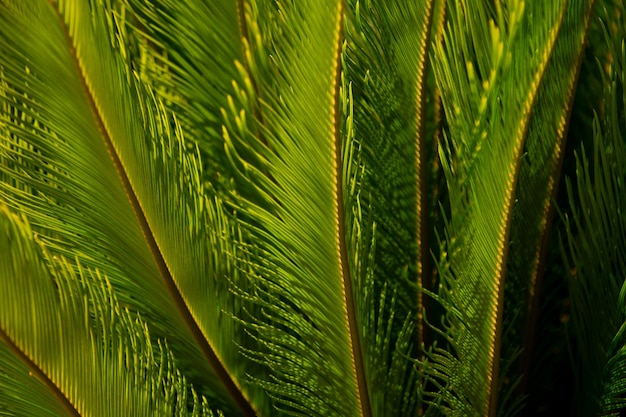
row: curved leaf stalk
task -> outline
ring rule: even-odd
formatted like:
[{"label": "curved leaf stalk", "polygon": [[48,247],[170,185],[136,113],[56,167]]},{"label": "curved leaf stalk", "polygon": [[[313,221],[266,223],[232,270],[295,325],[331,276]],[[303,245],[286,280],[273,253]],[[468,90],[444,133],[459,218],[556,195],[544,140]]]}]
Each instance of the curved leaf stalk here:
[{"label": "curved leaf stalk", "polygon": [[[420,283],[430,268],[424,266],[430,256],[427,230],[433,226],[426,221],[429,215],[428,199],[428,174],[431,170],[433,155],[429,153],[430,138],[427,126],[431,120],[427,116],[431,89],[427,83],[429,49],[434,5],[434,1],[421,2],[412,7],[403,2],[350,1],[346,26],[346,76],[354,93],[354,134],[360,149],[359,154],[365,170],[362,184],[361,199],[364,218],[376,224],[376,253],[374,257],[374,284],[377,292],[386,285],[398,288],[393,341],[402,328],[405,317],[410,316],[415,321],[422,311],[422,305],[417,305],[415,300],[421,300]],[[371,225],[364,225],[364,230],[370,229]],[[422,341],[419,334],[416,346]]]},{"label": "curved leaf stalk", "polygon": [[490,394],[490,399],[486,407],[489,416],[496,417],[497,409],[499,379],[499,361],[501,349],[502,323],[504,308],[504,281],[506,272],[505,267],[508,256],[508,250],[505,246],[510,240],[511,229],[515,199],[515,191],[518,187],[518,183],[523,151],[523,145],[527,137],[532,110],[537,100],[538,94],[546,73],[546,68],[552,57],[557,38],[562,27],[567,8],[567,2],[560,8],[561,9],[555,25],[548,35],[546,48],[535,77],[530,86],[530,94],[522,109],[520,124],[515,141],[514,159],[515,163],[514,169],[509,174],[506,213],[506,220],[502,228],[499,241],[501,246],[500,253],[501,257],[496,270],[499,276],[496,286],[499,290],[496,313],[492,316],[495,334],[494,347],[491,359],[492,371],[490,378],[491,383],[489,388]]},{"label": "curved leaf stalk", "polygon": [[[323,7],[313,7],[313,3],[283,4],[279,9],[273,4],[258,4],[265,7],[258,11],[275,36],[270,47],[275,71],[260,80],[259,88],[264,94],[262,131],[270,146],[253,149],[246,144],[259,138],[246,128],[244,112],[232,106],[224,132],[228,151],[243,180],[261,192],[257,193],[258,201],[240,196],[236,209],[246,223],[255,247],[250,253],[256,273],[249,278],[254,291],[246,296],[263,311],[247,325],[253,335],[265,346],[272,346],[271,353],[247,352],[270,370],[270,379],[258,378],[257,382],[273,396],[279,409],[322,415],[372,415],[371,403],[358,318],[362,307],[355,304],[355,292],[347,244],[348,222],[352,224],[351,212],[346,210],[347,192],[344,182],[341,63],[345,6],[342,1],[328,0]],[[320,402],[329,391],[344,393],[341,401]],[[285,391],[279,381],[295,388],[289,392]],[[296,320],[301,327],[284,326]],[[335,358],[340,365],[330,365],[329,358]],[[308,349],[307,358],[301,354],[302,349]]]},{"label": "curved leaf stalk", "polygon": [[358,401],[360,410],[359,415],[366,417],[372,417],[372,411],[363,355],[364,350],[361,344],[362,337],[359,333],[358,312],[354,301],[355,297],[355,290],[353,286],[353,278],[351,274],[347,241],[347,232],[344,202],[344,179],[343,170],[344,166],[341,127],[342,122],[341,113],[341,96],[342,52],[345,2],[341,0],[339,4],[339,10],[337,14],[334,42],[335,46],[335,58],[333,64],[334,76],[332,82],[333,97],[331,101],[332,110],[331,117],[333,121],[332,138],[333,136],[332,147],[334,171],[333,175],[334,213],[336,229],[335,234],[337,253],[341,278],[344,307],[348,329],[350,345],[352,352],[353,369],[358,388]]},{"label": "curved leaf stalk", "polygon": [[[81,417],[81,414],[66,395],[38,364],[35,360],[31,359],[27,353],[20,348],[2,328],[0,328],[0,339],[11,352],[29,368],[29,377],[36,377],[45,384],[49,391],[58,401],[66,413],[70,416]],[[0,346],[0,350],[4,348],[4,346]]]}]

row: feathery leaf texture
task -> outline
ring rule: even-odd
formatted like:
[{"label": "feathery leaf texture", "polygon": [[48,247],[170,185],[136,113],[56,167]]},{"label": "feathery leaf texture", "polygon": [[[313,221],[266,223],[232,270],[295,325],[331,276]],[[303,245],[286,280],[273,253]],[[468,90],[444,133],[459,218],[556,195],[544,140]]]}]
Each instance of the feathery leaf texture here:
[{"label": "feathery leaf texture", "polygon": [[[376,243],[379,255],[375,261],[375,280],[381,287],[388,278],[395,279],[399,294],[397,309],[406,310],[398,318],[401,322],[406,314],[420,315],[422,310],[422,293],[416,290],[431,280],[428,274],[431,254],[428,243],[431,234],[429,220],[428,175],[434,162],[426,150],[431,144],[426,135],[426,112],[428,61],[428,49],[434,5],[435,1],[426,1],[410,8],[405,2],[382,2],[370,1],[362,8],[359,2],[350,2],[352,26],[347,32],[346,76],[350,80],[354,97],[354,133],[361,148],[361,157],[366,168],[361,192],[365,217],[376,223]],[[423,325],[418,321],[420,343],[423,338]]]},{"label": "feathery leaf texture", "polygon": [[[461,0],[458,4],[450,4],[451,25],[470,28],[467,32],[449,31],[436,49],[443,57],[436,65],[443,102],[450,128],[444,167],[451,196],[450,215],[446,228],[445,256],[442,260],[442,301],[459,312],[450,318],[448,336],[461,360],[454,368],[455,393],[451,393],[454,411],[460,415],[496,415],[500,346],[501,342],[505,269],[515,192],[530,116],[567,7],[567,2],[536,3],[510,2],[491,11],[483,3],[477,7]],[[523,69],[513,63],[525,58],[528,63]],[[528,16],[535,17],[532,25]]]},{"label": "feathery leaf texture", "polygon": [[16,411],[19,415],[41,415],[41,411],[70,416],[89,415],[195,415],[211,415],[205,401],[200,402],[194,392],[194,409],[188,414],[186,384],[165,345],[152,346],[146,325],[140,318],[121,308],[105,278],[100,275],[41,251],[27,222],[9,211],[6,207],[0,207],[0,253],[2,257],[0,276],[0,293],[5,300],[13,300],[13,304],[3,303],[0,335],[2,354],[7,364],[13,364],[0,379],[0,388],[11,390],[12,383],[28,378],[34,392],[41,395],[25,398],[20,395],[7,396],[0,406],[0,410],[8,412]]},{"label": "feathery leaf texture", "polygon": [[[537,97],[536,107],[543,110],[533,112],[529,124],[524,156],[521,162],[516,198],[520,201],[514,208],[511,229],[511,247],[507,270],[507,282],[505,286],[505,298],[510,301],[503,319],[504,335],[509,340],[505,345],[509,352],[502,352],[502,361],[510,360],[512,369],[506,374],[501,372],[500,381],[509,380],[508,387],[502,386],[501,391],[518,390],[525,392],[533,349],[539,296],[541,289],[541,279],[551,235],[551,226],[554,213],[554,200],[558,186],[560,169],[565,151],[566,128],[573,104],[575,87],[584,51],[584,45],[590,25],[591,12],[595,1],[570,1],[549,65]],[[532,199],[518,198],[525,195],[537,196]],[[526,297],[516,297],[515,294],[526,294]],[[565,75],[563,68],[569,69]],[[555,98],[561,101],[554,103]]]},{"label": "feathery leaf texture", "polygon": [[[214,239],[216,251],[224,243],[219,234],[225,230],[217,212],[211,212],[212,202],[203,194],[197,155],[184,153],[175,120],[168,119],[158,102],[127,70],[116,56],[103,8],[84,2],[35,3],[40,7],[40,21],[4,14],[4,48],[17,49],[6,36],[27,31],[26,24],[36,24],[51,33],[44,36],[38,31],[34,39],[20,38],[21,53],[30,66],[28,72],[23,71],[18,62],[10,62],[5,69],[7,104],[27,115],[27,124],[8,123],[4,148],[7,158],[16,162],[8,175],[20,182],[16,186],[3,182],[2,193],[11,206],[33,214],[33,223],[61,254],[72,255],[71,247],[86,239],[94,248],[83,261],[88,267],[112,268],[111,283],[129,296],[121,299],[140,311],[146,311],[164,324],[173,349],[182,356],[194,358],[192,366],[201,367],[200,375],[214,372],[217,377],[205,379],[215,398],[226,398],[223,391],[228,390],[249,415],[255,414],[230,373],[224,370],[224,361],[238,367],[242,364],[227,334],[234,329],[234,321],[222,320],[222,305],[231,303],[227,279],[206,248]],[[28,159],[39,165],[38,177],[33,178],[21,163]],[[17,89],[31,82],[35,87],[31,97],[23,97]],[[32,198],[23,195],[22,187],[37,188]],[[206,306],[200,294],[210,295],[214,302]],[[94,16],[93,25],[74,25],[78,21],[91,21]],[[39,209],[51,204],[59,208],[51,211]],[[109,236],[105,231],[111,227],[117,232]],[[42,50],[54,57],[45,59]],[[174,174],[179,180],[169,181]]]},{"label": "feathery leaf texture", "polygon": [[[541,365],[534,359],[567,343],[573,361],[559,370],[574,376],[575,389],[545,405],[547,411],[562,403],[580,415],[619,415],[626,409],[624,185],[625,32],[623,4],[614,0],[422,0],[415,2],[396,0],[0,0],[0,415],[353,416],[515,416],[543,408],[525,402]],[[551,322],[569,338],[538,340],[537,328]],[[563,295],[542,291],[543,280],[568,282]]]},{"label": "feathery leaf texture", "polygon": [[605,30],[609,51],[614,60],[605,74],[605,89],[604,93],[605,117],[595,119],[593,144],[590,158],[584,148],[577,156],[576,188],[570,181],[567,188],[571,204],[571,213],[566,220],[566,231],[563,248],[569,272],[568,282],[571,296],[571,333],[577,340],[578,351],[575,357],[576,369],[576,389],[579,394],[585,393],[589,401],[577,401],[577,416],[601,415],[619,416],[626,407],[626,369],[624,365],[626,341],[626,252],[624,244],[626,237],[626,222],[623,215],[626,205],[626,196],[624,192],[626,147],[623,133],[626,123],[624,112],[626,101],[626,48],[623,40],[613,43],[611,34],[626,33],[625,7],[621,4],[614,28],[606,25]]}]

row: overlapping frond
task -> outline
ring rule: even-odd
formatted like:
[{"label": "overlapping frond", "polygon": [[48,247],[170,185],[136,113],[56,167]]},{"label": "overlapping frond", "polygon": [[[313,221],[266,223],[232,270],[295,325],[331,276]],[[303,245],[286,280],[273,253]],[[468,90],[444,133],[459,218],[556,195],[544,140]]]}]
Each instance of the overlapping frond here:
[{"label": "overlapping frond", "polygon": [[[248,103],[235,104],[228,114],[226,136],[233,159],[241,174],[241,181],[247,181],[259,190],[255,197],[242,196],[237,207],[238,215],[248,223],[254,272],[250,278],[257,288],[249,294],[260,310],[260,314],[249,319],[249,330],[270,350],[249,353],[270,368],[270,378],[258,381],[277,401],[277,407],[285,412],[301,415],[372,415],[371,392],[364,364],[362,338],[359,320],[362,306],[355,303],[354,270],[355,261],[351,237],[359,231],[354,229],[353,192],[349,173],[354,171],[348,166],[351,143],[345,140],[350,134],[342,132],[342,103],[347,103],[348,92],[342,88],[341,68],[344,16],[344,2],[327,0],[276,4],[261,2],[249,11],[262,17],[258,26],[273,34],[271,44],[263,46],[273,59],[265,63],[255,61],[251,65],[267,76],[260,78],[258,87],[263,97],[262,118],[246,112]],[[266,146],[249,146],[262,143],[253,126],[258,126]],[[243,79],[241,85],[251,84],[251,80]]]},{"label": "overlapping frond", "polygon": [[[501,361],[510,364],[510,369],[500,374],[500,381],[509,381],[499,387],[503,396],[510,391],[519,391],[507,397],[513,400],[518,399],[528,381],[529,370],[539,304],[540,283],[551,235],[550,231],[554,209],[554,204],[565,147],[566,129],[573,104],[576,81],[584,53],[585,42],[591,20],[594,1],[571,0],[536,100],[535,107],[529,123],[524,156],[521,161],[516,197],[511,228],[511,240],[510,255],[507,265],[507,279],[505,291],[506,307],[504,313],[504,334],[506,350],[503,350]],[[503,401],[498,405],[504,416],[508,408],[515,408],[515,404],[508,405]],[[526,298],[518,295],[527,294]]]},{"label": "overlapping frond", "polygon": [[[362,239],[367,242],[366,236],[373,236],[375,243],[372,270],[356,285],[367,289],[363,305],[365,314],[362,318],[364,345],[369,347],[366,357],[368,373],[377,388],[371,389],[375,414],[413,415],[420,400],[416,395],[419,378],[409,357],[416,356],[419,344],[424,342],[423,323],[419,317],[425,305],[419,288],[430,285],[430,269],[432,225],[430,221],[430,186],[429,175],[433,170],[434,146],[433,126],[425,126],[434,110],[431,100],[435,93],[427,88],[428,58],[435,2],[429,1],[409,5],[402,2],[348,1],[344,77],[351,87],[354,134],[359,147],[358,162],[364,169],[360,189]],[[380,300],[372,303],[373,294],[380,294]]]},{"label": "overlapping frond", "polygon": [[626,178],[626,146],[623,133],[626,129],[626,121],[624,114],[626,99],[624,88],[626,77],[626,47],[623,40],[612,42],[610,32],[626,30],[623,5],[617,27],[606,27],[609,50],[614,61],[608,69],[605,91],[605,118],[596,120],[592,157],[588,158],[584,148],[577,161],[576,184],[568,183],[568,188],[572,212],[567,222],[566,246],[564,250],[570,272],[569,283],[571,298],[571,331],[577,346],[575,359],[577,399],[576,405],[577,415],[583,416],[604,415],[620,416],[626,409],[626,370],[625,366],[626,354],[626,223],[623,214],[626,209],[624,182]]},{"label": "overlapping frond", "polygon": [[435,67],[450,133],[442,150],[443,167],[446,175],[450,200],[450,209],[440,270],[441,283],[438,298],[447,312],[444,334],[453,348],[451,352],[434,349],[432,373],[437,380],[444,373],[444,390],[434,395],[435,401],[441,398],[449,404],[452,415],[492,415],[496,414],[505,271],[511,222],[520,163],[523,153],[531,113],[567,7],[567,1],[547,2],[521,2],[496,3],[494,7],[482,2],[450,2],[450,22],[443,40],[435,49]]},{"label": "overlapping frond", "polygon": [[343,162],[343,174],[346,191],[344,198],[346,218],[353,220],[346,224],[346,234],[350,271],[353,282],[355,305],[363,355],[364,370],[368,380],[368,387],[372,410],[372,415],[414,415],[422,401],[418,391],[421,380],[412,359],[416,348],[415,315],[407,312],[406,308],[399,307],[403,289],[395,276],[376,276],[375,262],[377,250],[377,224],[370,211],[364,208],[370,203],[368,199],[362,199],[366,166],[361,159],[360,145],[354,138],[354,107],[355,103],[352,91],[343,76],[342,98],[343,112],[346,117]]},{"label": "overlapping frond", "polygon": [[174,352],[185,361],[183,365],[215,403],[233,408],[235,402],[245,413],[254,414],[253,407],[264,407],[258,389],[242,394],[244,358],[238,355],[236,323],[227,315],[240,308],[240,302],[233,299],[229,290],[230,280],[236,280],[237,270],[230,269],[228,236],[235,234],[215,201],[204,195],[201,164],[196,153],[186,153],[181,130],[149,88],[135,77],[123,60],[125,46],[116,40],[114,26],[107,24],[110,10],[105,3],[31,1],[25,14],[11,3],[2,2],[0,41],[4,53],[0,62],[2,83],[2,176],[0,196],[12,207],[26,215],[51,251],[71,257],[79,256],[84,265],[106,271],[122,302],[150,318],[157,335],[166,335]]},{"label": "overlapping frond", "polygon": [[[435,1],[425,1],[410,5],[403,2],[349,1],[348,28],[346,35],[346,76],[351,84],[355,102],[354,126],[356,139],[360,144],[363,164],[365,168],[362,196],[365,217],[376,223],[376,255],[374,280],[379,288],[391,282],[398,288],[397,319],[402,323],[405,315],[418,316],[423,308],[422,295],[417,289],[430,282],[429,272],[431,224],[429,220],[429,174],[433,166],[432,137],[427,137],[426,120],[428,101],[435,94],[427,89],[428,59],[433,12]],[[422,326],[418,324],[420,343],[423,339]]]},{"label": "overlapping frond", "polygon": [[[0,0],[0,307],[0,415],[211,415],[210,409],[230,415],[370,416],[519,416],[540,300],[543,323],[552,320],[564,331],[570,299],[579,414],[620,414],[626,407],[626,239],[624,186],[626,182],[624,5],[619,0],[419,0]],[[574,143],[589,133],[592,108],[597,110],[591,159],[584,150],[577,162],[577,181],[568,184],[572,214],[561,226],[566,232],[562,266],[555,249],[546,257],[570,111],[581,121]],[[554,283],[568,267],[570,294],[559,294],[562,306],[538,297],[544,261]],[[608,8],[600,13],[606,38],[588,35],[595,3]],[[591,102],[573,106],[581,65],[591,80],[575,98]],[[567,339],[556,337],[545,345],[562,351]],[[599,52],[599,72],[590,71],[591,53]],[[593,38],[593,49],[584,50],[587,37]]]},{"label": "overlapping frond", "polygon": [[[135,65],[143,78],[155,88],[168,110],[175,112],[184,131],[186,141],[198,147],[201,153],[205,179],[212,188],[231,187],[229,174],[230,166],[223,150],[221,109],[228,106],[227,96],[232,93],[232,81],[238,78],[239,70],[245,71],[246,55],[250,53],[250,42],[245,13],[246,2],[242,0],[223,0],[210,2],[157,0],[145,1],[123,0],[132,12],[126,19],[119,18],[120,24],[124,24],[142,42],[143,48],[135,54]],[[128,35],[125,40],[133,38]]]},{"label": "overlapping frond", "polygon": [[[174,365],[173,358],[166,345],[152,345],[146,324],[139,317],[120,306],[107,280],[99,274],[45,252],[35,241],[35,234],[26,221],[0,206],[0,299],[12,301],[0,303],[0,414],[14,416],[43,415],[92,416],[116,415],[151,416],[155,415],[196,416],[212,416],[205,399],[198,398]],[[188,392],[193,396],[190,400],[193,409],[188,409]]]}]

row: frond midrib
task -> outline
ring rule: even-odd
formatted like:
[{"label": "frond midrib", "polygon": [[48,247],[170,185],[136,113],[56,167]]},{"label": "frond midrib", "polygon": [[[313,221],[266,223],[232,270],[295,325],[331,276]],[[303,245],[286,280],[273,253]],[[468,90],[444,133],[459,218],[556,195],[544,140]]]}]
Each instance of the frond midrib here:
[{"label": "frond midrib", "polygon": [[339,0],[335,45],[334,73],[332,83],[333,92],[332,109],[333,136],[332,140],[334,169],[333,176],[335,194],[333,195],[336,223],[336,246],[338,250],[338,259],[342,283],[344,310],[348,327],[353,369],[357,387],[357,395],[361,417],[371,417],[372,413],[362,348],[352,283],[352,277],[350,272],[347,242],[347,235],[343,187],[342,135],[341,134],[341,103],[340,99],[342,68],[341,69],[344,16],[345,5],[344,0]]},{"label": "frond midrib", "polygon": [[61,389],[45,372],[42,368],[38,366],[36,362],[14,342],[4,330],[0,328],[0,340],[30,369],[32,373],[42,381],[59,402],[67,411],[72,416],[81,417],[81,415],[66,395]]},{"label": "frond midrib", "polygon": [[[524,341],[521,345],[525,347],[520,362],[520,366],[522,378],[520,385],[520,394],[525,394],[529,374],[533,349],[535,332],[539,313],[539,292],[541,285],[541,278],[544,271],[548,256],[548,252],[555,211],[555,199],[559,186],[560,178],[558,174],[562,171],[565,153],[565,144],[575,97],[576,86],[579,78],[584,57],[584,45],[587,39],[591,25],[591,12],[587,12],[585,16],[585,31],[582,38],[583,42],[572,78],[570,82],[562,119],[563,123],[559,136],[556,141],[558,145],[555,150],[553,163],[546,198],[543,203],[544,211],[544,221],[540,232],[543,237],[538,244],[533,260],[533,269],[530,277],[527,310],[527,316],[524,334]],[[590,0],[589,11],[593,11],[597,0]]]},{"label": "frond midrib", "polygon": [[91,113],[120,180],[144,237],[146,243],[153,257],[156,266],[167,288],[172,299],[194,339],[213,370],[244,415],[252,417],[257,415],[250,402],[243,394],[238,385],[231,377],[228,371],[202,332],[185,302],[176,284],[158,244],[139,200],[115,147],[92,92],[87,83],[87,77],[78,57],[70,32],[60,11],[53,0],[49,0],[50,4],[56,15],[67,45],[80,84]]},{"label": "frond midrib", "polygon": [[528,132],[530,119],[532,115],[533,106],[536,101],[545,76],[547,66],[553,53],[566,13],[570,0],[566,0],[563,5],[558,22],[556,24],[557,30],[552,34],[552,38],[544,60],[540,63],[535,80],[531,84],[534,88],[524,104],[518,137],[514,138],[515,148],[515,161],[510,184],[508,188],[505,209],[506,216],[502,238],[502,245],[498,251],[501,255],[496,264],[496,271],[498,271],[497,283],[498,293],[496,301],[496,307],[492,317],[494,324],[492,344],[494,348],[490,357],[489,383],[485,409],[489,417],[495,417],[497,412],[499,376],[499,361],[495,359],[500,357],[504,300],[504,284],[506,272],[506,266],[509,250],[508,243],[510,238],[513,216],[513,207],[515,203],[515,191],[519,176],[522,160],[521,155]]},{"label": "frond midrib", "polygon": [[[430,219],[428,210],[429,206],[428,183],[428,155],[426,151],[426,121],[427,75],[429,68],[429,57],[428,50],[433,20],[435,0],[429,0],[424,6],[426,13],[424,17],[425,21],[422,26],[423,34],[422,42],[419,46],[419,54],[421,58],[421,62],[417,69],[416,86],[417,91],[416,104],[416,171],[417,194],[416,199],[416,234],[419,245],[417,256],[417,278],[419,288],[430,289],[429,280],[430,259],[429,228]],[[423,343],[425,339],[425,327],[423,321],[423,311],[425,307],[425,299],[422,291],[417,292],[417,325],[418,343]]]}]

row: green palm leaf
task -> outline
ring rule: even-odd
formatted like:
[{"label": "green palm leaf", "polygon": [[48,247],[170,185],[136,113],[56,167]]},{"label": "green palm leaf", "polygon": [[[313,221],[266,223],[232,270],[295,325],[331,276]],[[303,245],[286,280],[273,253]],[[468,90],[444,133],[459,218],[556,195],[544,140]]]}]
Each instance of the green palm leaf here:
[{"label": "green palm leaf", "polygon": [[[573,106],[575,87],[583,57],[585,44],[595,1],[577,1],[569,1],[567,12],[534,106],[542,111],[534,111],[529,122],[524,156],[521,161],[516,198],[519,202],[514,208],[511,230],[511,245],[508,266],[505,298],[511,300],[504,311],[503,324],[506,350],[502,354],[503,367],[511,369],[501,371],[500,381],[512,381],[500,387],[504,395],[511,390],[526,391],[532,356],[541,289],[541,282],[550,240],[555,196],[558,189],[559,175],[565,151],[566,127]],[[534,195],[533,199],[519,198],[527,195]],[[498,405],[503,410],[508,407],[502,402]],[[528,297],[518,297],[525,292]],[[569,69],[565,74],[563,68]]]},{"label": "green palm leaf", "polygon": [[[570,273],[568,282],[572,299],[571,331],[578,347],[574,360],[576,367],[576,389],[579,394],[576,416],[606,415],[619,416],[626,408],[626,369],[623,364],[626,357],[626,254],[625,247],[626,225],[623,214],[626,209],[626,195],[624,191],[626,149],[623,133],[626,123],[624,116],[626,69],[626,50],[623,41],[612,41],[613,35],[626,32],[625,8],[620,4],[615,20],[616,26],[609,26],[607,21],[603,22],[609,51],[614,60],[608,69],[605,82],[604,100],[606,112],[603,121],[596,117],[592,158],[587,157],[584,147],[577,160],[576,184],[567,182],[572,212],[568,217],[564,253]],[[582,400],[582,395],[587,396],[587,401]]]},{"label": "green palm leaf", "polygon": [[[348,2],[353,18],[347,36],[346,75],[351,82],[355,103],[354,127],[356,138],[362,148],[362,158],[365,169],[362,189],[364,217],[376,222],[376,254],[375,279],[379,285],[392,281],[398,286],[399,302],[395,309],[399,313],[396,318],[402,322],[407,314],[421,314],[423,305],[422,294],[416,288],[430,284],[430,250],[429,239],[431,235],[428,175],[432,170],[434,155],[426,151],[433,148],[432,139],[427,136],[426,121],[427,97],[433,94],[427,89],[428,57],[434,1],[421,2],[410,7],[402,2]],[[418,324],[420,343],[423,339],[423,326]]]},{"label": "green palm leaf", "polygon": [[[241,136],[231,137],[233,129],[228,131],[229,147],[242,171],[266,196],[259,204],[250,199],[241,201],[237,209],[249,222],[254,244],[262,255],[256,259],[255,292],[250,295],[261,308],[261,313],[253,319],[255,335],[270,348],[270,352],[258,358],[271,369],[269,381],[259,381],[277,400],[278,407],[285,411],[313,415],[372,415],[371,396],[375,387],[369,386],[363,353],[363,328],[358,325],[364,307],[355,303],[356,294],[353,255],[347,245],[353,220],[348,159],[342,159],[342,154],[350,155],[350,142],[343,144],[341,105],[342,101],[341,64],[343,13],[342,1],[284,3],[279,10],[269,6],[258,14],[281,16],[266,20],[275,24],[272,54],[277,65],[277,76],[263,79],[259,86],[264,101],[262,121],[258,116],[254,121],[261,124],[267,147],[259,147],[259,156],[252,159],[237,151],[253,140]],[[245,114],[235,109],[230,126],[242,126]]]},{"label": "green palm leaf", "polygon": [[[580,415],[617,414],[624,408],[624,228],[621,221],[624,174],[624,7],[617,0],[422,0],[414,3],[399,0],[0,0],[0,415],[211,415],[388,416],[513,416],[574,406]],[[561,258],[550,232],[556,201],[567,215],[553,220],[567,238]],[[570,206],[561,205],[560,176],[576,169],[577,180],[568,184]],[[551,382],[563,375],[577,384],[571,402]],[[587,144],[576,165],[570,148]],[[594,16],[600,16],[606,35],[593,27]],[[564,365],[566,344],[573,359],[571,369]],[[546,402],[527,399],[545,389]]]},{"label": "green palm leaf", "polygon": [[[3,161],[4,179],[0,193],[8,204],[25,213],[52,251],[74,257],[76,247],[83,246],[86,254],[80,259],[87,267],[105,270],[125,303],[159,323],[160,335],[167,334],[173,350],[198,370],[191,373],[209,389],[205,392],[220,404],[230,395],[246,413],[253,414],[252,407],[241,391],[244,360],[237,354],[235,322],[223,316],[222,308],[232,312],[232,302],[228,288],[227,263],[215,254],[229,251],[221,236],[231,230],[203,192],[200,164],[196,155],[185,153],[180,130],[147,88],[131,74],[120,58],[124,45],[115,45],[114,28],[107,26],[106,9],[99,3],[34,1],[31,8],[37,11],[26,15],[9,3],[3,3],[1,42],[11,59],[3,60]],[[32,26],[39,28],[35,32],[26,29]]]},{"label": "green palm leaf", "polygon": [[[439,292],[439,299],[448,311],[446,337],[453,346],[453,354],[435,348],[433,356],[436,379],[442,371],[449,379],[450,391],[435,395],[449,402],[454,415],[496,415],[503,307],[505,269],[515,192],[531,113],[567,7],[567,2],[533,3],[513,2],[490,9],[485,3],[476,5],[462,1],[450,5],[451,25],[436,49],[441,58],[435,65],[450,131],[443,162],[451,198],[443,260],[439,268],[442,282]],[[514,64],[521,60],[530,61],[522,68]],[[532,26],[528,16],[534,16]]]},{"label": "green palm leaf", "polygon": [[[43,252],[33,239],[34,234],[27,222],[11,213],[4,207],[0,207],[0,266],[0,297],[13,303],[3,303],[0,325],[0,358],[3,371],[0,375],[0,411],[9,415],[131,415],[135,416],[161,414],[188,416],[186,382],[174,365],[170,352],[161,343],[156,351],[151,344],[146,325],[136,316],[121,308],[105,278]],[[210,415],[205,400],[201,402],[193,391],[193,416]],[[20,382],[32,387],[34,396],[24,397],[11,392],[14,384]]]}]

